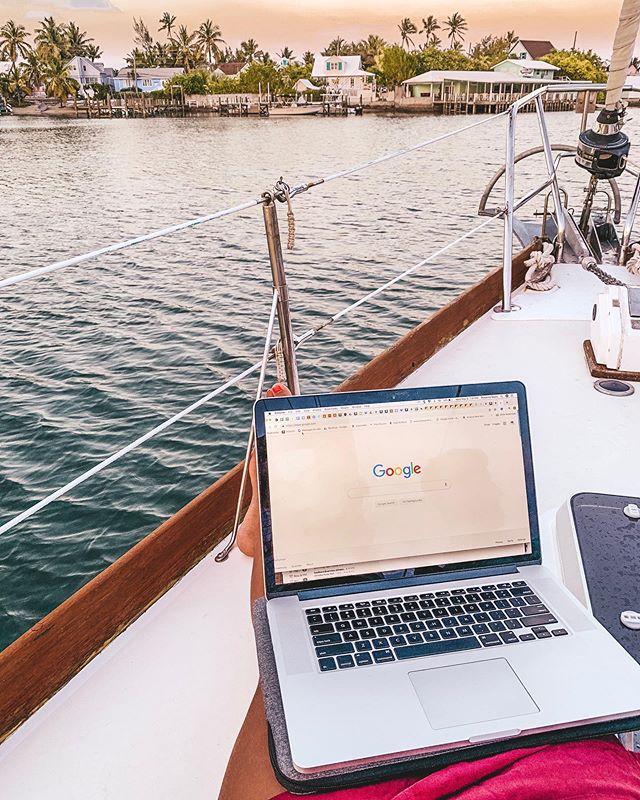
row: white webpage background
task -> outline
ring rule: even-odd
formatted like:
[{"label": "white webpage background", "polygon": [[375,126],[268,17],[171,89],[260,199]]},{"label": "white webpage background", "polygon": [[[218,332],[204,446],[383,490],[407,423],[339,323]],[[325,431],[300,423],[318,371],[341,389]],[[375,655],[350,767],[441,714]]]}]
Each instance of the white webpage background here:
[{"label": "white webpage background", "polygon": [[[460,399],[266,413],[271,513],[275,567],[283,582],[344,574],[363,573],[527,553],[530,535],[516,395]],[[404,473],[375,477],[372,470],[379,472],[384,468],[406,467]]]}]

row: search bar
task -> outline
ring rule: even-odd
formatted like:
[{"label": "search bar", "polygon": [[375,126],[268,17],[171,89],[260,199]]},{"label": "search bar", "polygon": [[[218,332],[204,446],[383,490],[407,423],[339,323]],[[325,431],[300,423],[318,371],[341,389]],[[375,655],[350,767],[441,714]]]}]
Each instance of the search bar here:
[{"label": "search bar", "polygon": [[382,497],[402,495],[412,495],[430,492],[446,490],[450,488],[450,482],[445,480],[413,482],[409,485],[399,483],[395,486],[385,485],[374,485],[350,488],[347,493],[351,499],[355,499],[375,497]]}]

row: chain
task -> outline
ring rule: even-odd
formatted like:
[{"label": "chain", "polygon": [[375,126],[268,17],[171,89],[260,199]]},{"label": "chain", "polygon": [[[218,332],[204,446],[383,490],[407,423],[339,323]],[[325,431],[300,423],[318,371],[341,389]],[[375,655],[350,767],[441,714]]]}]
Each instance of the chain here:
[{"label": "chain", "polygon": [[582,260],[582,267],[593,274],[606,285],[626,286],[628,285],[608,273],[597,265],[596,261],[591,257],[587,257]]}]

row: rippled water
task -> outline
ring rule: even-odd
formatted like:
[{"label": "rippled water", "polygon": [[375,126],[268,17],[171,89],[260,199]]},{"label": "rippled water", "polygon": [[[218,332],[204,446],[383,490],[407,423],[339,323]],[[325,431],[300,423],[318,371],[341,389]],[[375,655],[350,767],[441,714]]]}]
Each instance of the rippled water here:
[{"label": "rippled water", "polygon": [[[260,208],[5,290],[0,293],[0,518],[3,522],[223,382],[260,356],[270,300],[269,269]],[[367,117],[341,119],[181,119],[72,121],[4,119],[0,121],[0,162],[2,182],[1,278],[254,197],[281,175],[294,184],[470,123],[471,117]],[[6,645],[242,458],[254,385],[249,379],[0,538],[0,646]],[[314,190],[296,200],[297,248],[286,256],[296,330],[317,322],[475,225],[479,193],[504,157],[503,119],[402,159]],[[301,382],[305,391],[328,389],[499,262],[500,226],[496,223],[313,340],[300,354]],[[575,141],[578,119],[574,114],[551,114],[548,120],[554,141]],[[535,118],[525,115],[520,123],[519,150],[539,142]],[[530,179],[540,162],[525,167]]]}]

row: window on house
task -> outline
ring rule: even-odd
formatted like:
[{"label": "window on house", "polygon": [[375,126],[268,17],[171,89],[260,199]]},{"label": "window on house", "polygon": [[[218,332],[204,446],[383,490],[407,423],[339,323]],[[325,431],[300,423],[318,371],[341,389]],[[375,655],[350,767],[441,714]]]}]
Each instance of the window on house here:
[{"label": "window on house", "polygon": [[350,80],[350,86],[353,87],[355,86],[355,79],[352,77]]},{"label": "window on house", "polygon": [[524,52],[520,54],[520,59],[526,59],[526,52]]},{"label": "window on house", "polygon": [[331,70],[332,67],[331,62],[326,62],[326,68],[328,71]]},{"label": "window on house", "polygon": [[342,62],[339,62],[338,65],[338,70],[341,71],[342,71],[342,66],[343,68]]}]

